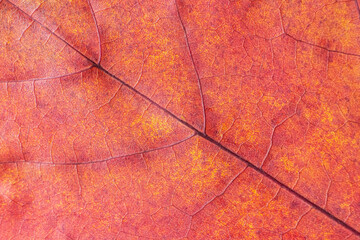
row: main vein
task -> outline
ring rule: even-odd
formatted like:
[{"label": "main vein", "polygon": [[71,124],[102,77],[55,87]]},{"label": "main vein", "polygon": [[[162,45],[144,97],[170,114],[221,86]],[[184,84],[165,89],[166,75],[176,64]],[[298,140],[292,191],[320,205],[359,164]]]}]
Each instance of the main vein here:
[{"label": "main vein", "polygon": [[226,147],[209,136],[204,132],[200,131],[190,124],[176,116],[176,115],[160,105],[133,87],[105,69],[98,63],[95,62],[88,57],[73,46],[60,36],[55,33],[41,23],[25,12],[13,3],[8,0],[7,1],[15,7],[21,12],[26,15],[35,22],[51,33],[56,37],[67,45],[86,59],[96,67],[104,72],[108,75],[115,79],[125,86],[151,103],[160,109],[168,114],[182,124],[195,132],[199,136],[212,143],[219,147],[221,149],[227,152],[246,164],[249,167],[253,169],[260,174],[266,177],[282,188],[286,190],[293,195],[299,198],[308,204],[313,208],[319,211],[342,226],[350,231],[355,235],[360,236],[360,232],[318,205],[313,202],[274,177],[241,156]]}]

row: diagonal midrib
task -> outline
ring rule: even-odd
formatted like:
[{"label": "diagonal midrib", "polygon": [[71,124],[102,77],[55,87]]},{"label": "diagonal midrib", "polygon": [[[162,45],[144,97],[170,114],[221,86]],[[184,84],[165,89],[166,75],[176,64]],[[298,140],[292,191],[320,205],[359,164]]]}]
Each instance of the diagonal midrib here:
[{"label": "diagonal midrib", "polygon": [[264,176],[282,188],[286,190],[291,194],[300,199],[308,204],[313,208],[319,211],[342,226],[350,231],[355,235],[360,236],[360,232],[351,226],[328,211],[313,202],[274,177],[244,158],[220,143],[206,134],[200,131],[190,124],[176,116],[176,115],[160,105],[133,87],[105,69],[101,65],[96,63],[76,48],[70,44],[64,39],[60,36],[55,33],[38,21],[24,11],[16,5],[9,0],[6,0],[20,11],[42,27],[48,31],[75,51],[91,63],[95,67],[104,72],[119,82],[157,107],[188,128],[194,131],[196,135],[197,135],[214,144],[223,150],[235,157],[260,174]]},{"label": "diagonal midrib", "polygon": [[149,101],[156,106],[187,127],[193,130],[197,135],[214,144],[223,150],[227,152],[246,164],[249,167],[253,169],[260,174],[266,177],[281,187],[302,200],[308,204],[313,208],[319,211],[324,214],[331,219],[335,221],[352,232],[356,235],[360,236],[360,232],[354,228],[332,214],[318,205],[313,202],[299,193],[278,180],[274,177],[241,156],[229,149],[206,134],[198,130],[194,127],[185,121],[181,119],[146,96],[123,81],[100,66],[95,66],[110,76],[117,80],[136,93],[140,95],[144,98]]}]

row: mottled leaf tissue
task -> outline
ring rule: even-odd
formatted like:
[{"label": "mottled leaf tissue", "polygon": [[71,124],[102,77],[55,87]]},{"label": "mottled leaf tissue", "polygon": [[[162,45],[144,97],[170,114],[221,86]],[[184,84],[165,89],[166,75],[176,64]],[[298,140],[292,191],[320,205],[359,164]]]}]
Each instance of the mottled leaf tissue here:
[{"label": "mottled leaf tissue", "polygon": [[308,0],[244,0],[240,1],[170,0],[149,1],[141,0],[0,0],[0,239],[139,239],[280,239],[287,240],[314,239],[351,240],[360,239],[360,73],[360,23],[358,1]]}]

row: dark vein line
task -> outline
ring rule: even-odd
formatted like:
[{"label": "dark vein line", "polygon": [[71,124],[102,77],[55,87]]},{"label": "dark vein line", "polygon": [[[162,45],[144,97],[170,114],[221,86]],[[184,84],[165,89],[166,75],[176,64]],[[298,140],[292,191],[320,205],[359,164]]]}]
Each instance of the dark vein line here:
[{"label": "dark vein line", "polygon": [[326,47],[312,43],[299,39],[295,38],[295,37],[285,32],[284,33],[285,35],[289,37],[298,42],[315,47],[320,48],[329,52],[341,54],[347,55],[351,56],[360,57],[360,54],[351,53],[347,52],[340,51],[326,48]]},{"label": "dark vein line", "polygon": [[94,11],[90,2],[90,0],[87,0],[88,4],[90,8],[91,12],[95,25],[97,32],[98,40],[99,44],[98,48],[99,46],[99,51],[98,60],[97,64],[100,64],[102,51],[101,46],[101,42],[100,33],[96,18]]},{"label": "dark vein line", "polygon": [[144,98],[149,101],[156,106],[184,125],[193,130],[197,135],[214,144],[226,152],[227,152],[246,164],[249,167],[253,169],[260,174],[266,177],[279,186],[300,199],[311,206],[312,208],[316,209],[345,228],[352,232],[356,235],[360,236],[360,232],[340,219],[335,216],[334,215],[300,194],[282,182],[281,182],[274,177],[269,174],[249,161],[239,155],[221,144],[206,134],[198,130],[194,127],[188,123],[181,119],[146,96],[123,81],[100,66],[96,66],[101,70],[120,82],[130,89]]},{"label": "dark vein line", "polygon": [[25,163],[32,164],[47,165],[68,166],[87,165],[91,164],[107,162],[117,158],[123,158],[138,155],[147,153],[164,149],[172,147],[182,143],[188,140],[197,135],[196,133],[195,133],[190,136],[186,138],[171,144],[152,149],[146,150],[139,152],[123,155],[115,156],[105,159],[92,161],[86,162],[71,162],[67,163],[47,162],[26,161],[14,161],[0,162],[0,166],[2,164],[12,164]]},{"label": "dark vein line", "polygon": [[[35,20],[28,14],[8,0],[6,0],[24,14],[46,29],[59,39],[86,59],[90,62],[96,67],[115,79],[134,92],[138,94],[145,99],[166,113],[185,126],[189,128],[194,131],[197,135],[214,144],[226,152],[227,152],[246,164],[248,166],[269,179],[279,186],[308,204],[322,213],[342,226],[355,234],[355,235],[360,236],[360,232],[352,227],[329,212],[292,189],[252,163],[247,160],[210,137],[205,133],[198,130],[194,127],[188,123],[181,119],[171,112],[160,105],[119,78],[105,69],[99,64],[96,63],[89,58],[67,42],[59,36],[43,25],[39,22]],[[327,49],[323,47],[313,44],[308,43],[301,40],[298,40],[291,36],[287,34],[290,37],[297,41],[301,42],[333,52],[345,54],[349,55],[360,56],[360,55],[341,52]]]},{"label": "dark vein line", "polygon": [[183,30],[187,48],[189,52],[190,57],[192,62],[193,67],[196,74],[201,100],[203,112],[203,126],[202,130],[205,134],[206,132],[206,117],[205,106],[202,88],[200,77],[197,69],[195,63],[193,56],[188,39],[188,34],[182,19],[177,2],[177,0],[174,0],[178,16],[181,25]]},{"label": "dark vein line", "polygon": [[354,0],[355,2],[356,7],[359,14],[359,19],[360,17],[360,9],[359,4],[357,0]]},{"label": "dark vein line", "polygon": [[69,43],[57,34],[47,27],[40,22],[35,19],[30,15],[13,3],[9,0],[6,0],[7,2],[13,6],[20,12],[25,15],[30,19],[34,21],[34,22],[38,24],[43,28],[52,34],[57,38],[67,45],[69,47],[75,51],[91,63],[91,64],[95,66],[99,64],[96,63],[79,50],[78,49],[74,47]]},{"label": "dark vein line", "polygon": [[282,188],[286,190],[308,204],[313,208],[319,211],[342,226],[347,229],[351,231],[356,235],[360,236],[360,232],[340,219],[335,216],[331,213],[321,207],[302,195],[291,188],[282,182],[281,182],[271,175],[262,169],[258,167],[231,150],[225,147],[207,135],[202,133],[198,132],[198,135],[211,142],[218,146],[220,148],[229,153],[248,165],[248,166],[269,179]]}]

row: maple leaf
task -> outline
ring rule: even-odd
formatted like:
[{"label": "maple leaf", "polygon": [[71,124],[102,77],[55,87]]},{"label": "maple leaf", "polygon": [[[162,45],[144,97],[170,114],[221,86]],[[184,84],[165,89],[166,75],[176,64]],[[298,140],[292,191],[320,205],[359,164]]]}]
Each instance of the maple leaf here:
[{"label": "maple leaf", "polygon": [[1,239],[360,239],[360,142],[360,96],[359,7],[357,1],[282,1],[278,0],[208,1],[74,0],[67,1],[13,0],[0,0],[0,181]]}]

